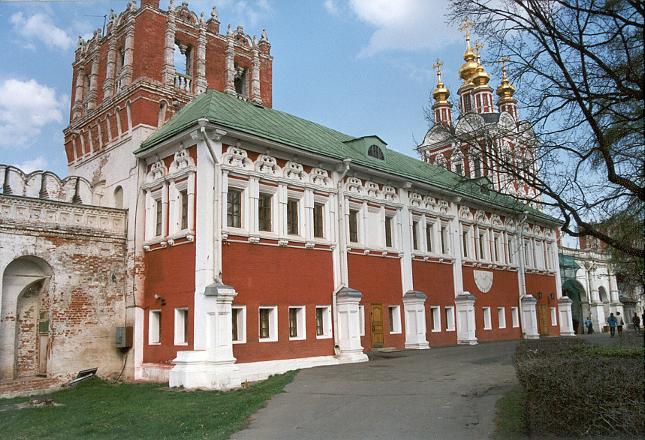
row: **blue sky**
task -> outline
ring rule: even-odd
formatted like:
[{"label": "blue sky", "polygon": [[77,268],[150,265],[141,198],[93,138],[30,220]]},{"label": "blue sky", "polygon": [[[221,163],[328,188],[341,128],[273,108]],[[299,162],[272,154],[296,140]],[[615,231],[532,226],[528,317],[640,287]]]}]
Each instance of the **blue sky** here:
[{"label": "blue sky", "polygon": [[[414,156],[415,141],[421,141],[428,127],[422,110],[435,83],[432,65],[438,57],[444,60],[444,78],[454,95],[459,84],[457,74],[464,48],[463,37],[456,28],[445,23],[447,0],[194,0],[189,2],[191,9],[209,14],[212,6],[217,6],[223,29],[228,23],[244,25],[246,33],[259,35],[263,27],[267,29],[274,59],[273,72],[273,107],[354,135],[378,134],[394,149]],[[71,80],[71,65],[78,35],[88,35],[103,24],[103,17],[111,8],[118,12],[125,8],[127,1],[91,0],[78,1],[70,0],[26,1],[0,0],[0,49],[3,55],[0,65],[0,162],[21,165],[28,169],[49,169],[66,176],[66,164],[62,141],[62,131],[68,123]],[[161,0],[162,9],[167,7],[168,1]]]}]

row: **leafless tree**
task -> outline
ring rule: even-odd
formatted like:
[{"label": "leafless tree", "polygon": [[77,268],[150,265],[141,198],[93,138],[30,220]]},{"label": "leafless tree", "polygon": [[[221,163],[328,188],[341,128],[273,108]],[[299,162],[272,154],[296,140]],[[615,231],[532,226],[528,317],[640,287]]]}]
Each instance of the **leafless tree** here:
[{"label": "leafless tree", "polygon": [[[645,174],[643,84],[645,80],[643,62],[644,3],[638,0],[451,0],[450,19],[457,23],[467,18],[474,21],[474,34],[486,43],[485,61],[496,61],[505,56],[510,78],[517,88],[520,116],[526,123],[519,125],[515,133],[505,133],[497,128],[473,127],[473,134],[459,141],[472,147],[493,152],[494,165],[512,178],[522,179],[538,190],[540,204],[564,220],[563,231],[573,236],[593,236],[626,255],[643,259],[645,255],[641,237],[630,240],[604,224],[618,213],[632,215],[641,226],[644,218]],[[537,140],[530,153],[513,157],[499,148],[503,136],[525,136]],[[532,197],[519,197],[531,202]]]}]

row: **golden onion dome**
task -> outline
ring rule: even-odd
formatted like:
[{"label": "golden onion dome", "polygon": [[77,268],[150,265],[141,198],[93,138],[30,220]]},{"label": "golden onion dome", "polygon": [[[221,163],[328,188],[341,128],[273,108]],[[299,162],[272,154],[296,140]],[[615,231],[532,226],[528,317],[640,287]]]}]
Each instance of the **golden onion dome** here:
[{"label": "golden onion dome", "polygon": [[515,88],[511,85],[508,79],[505,64],[502,67],[502,79],[500,84],[496,90],[497,95],[499,96],[501,102],[512,100],[515,92]]},{"label": "golden onion dome", "polygon": [[467,47],[463,57],[465,62],[461,66],[459,70],[459,74],[461,78],[464,82],[470,81],[476,72],[478,65],[476,61],[476,54],[471,45],[470,33],[466,33],[466,39]]},{"label": "golden onion dome", "polygon": [[471,80],[476,87],[487,86],[490,80],[490,75],[485,71],[484,67],[481,62],[481,59],[479,55],[477,55],[477,66],[476,71]]},{"label": "golden onion dome", "polygon": [[437,60],[433,67],[437,72],[437,83],[432,93],[432,95],[435,101],[435,105],[440,104],[449,104],[448,99],[450,95],[450,91],[445,85],[442,80],[441,73],[441,67],[444,63],[440,60]]}]

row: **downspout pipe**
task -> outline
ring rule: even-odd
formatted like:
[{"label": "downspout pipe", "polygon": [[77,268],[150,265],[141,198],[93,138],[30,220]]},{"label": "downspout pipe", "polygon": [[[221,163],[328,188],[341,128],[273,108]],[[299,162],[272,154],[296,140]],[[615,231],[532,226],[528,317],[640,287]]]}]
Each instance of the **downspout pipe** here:
[{"label": "downspout pipe", "polygon": [[335,347],[338,347],[338,330],[337,307],[337,292],[343,287],[348,287],[346,256],[346,244],[344,214],[344,197],[343,184],[346,176],[350,169],[352,159],[347,158],[342,161],[342,173],[339,178],[337,184],[337,219],[338,237],[340,286],[333,291],[332,302],[333,311],[334,343]]},{"label": "downspout pipe", "polygon": [[207,121],[201,119],[199,122],[200,126],[199,131],[206,145],[214,164],[214,200],[213,241],[212,245],[214,252],[214,282],[218,283],[222,283],[222,262],[221,229],[221,205],[220,201],[222,173],[221,172],[221,164],[217,158],[215,150],[212,141],[208,136],[205,125]]}]

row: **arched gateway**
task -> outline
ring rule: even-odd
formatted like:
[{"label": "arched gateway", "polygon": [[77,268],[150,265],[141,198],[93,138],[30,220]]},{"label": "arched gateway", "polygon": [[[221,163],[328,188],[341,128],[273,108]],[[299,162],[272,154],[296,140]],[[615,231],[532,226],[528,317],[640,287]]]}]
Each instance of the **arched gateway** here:
[{"label": "arched gateway", "polygon": [[577,334],[582,332],[582,327],[584,320],[582,309],[582,300],[585,296],[585,292],[583,287],[576,279],[570,279],[565,281],[562,288],[563,295],[569,297],[572,301],[572,317],[574,324],[574,330]]}]

